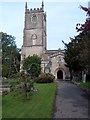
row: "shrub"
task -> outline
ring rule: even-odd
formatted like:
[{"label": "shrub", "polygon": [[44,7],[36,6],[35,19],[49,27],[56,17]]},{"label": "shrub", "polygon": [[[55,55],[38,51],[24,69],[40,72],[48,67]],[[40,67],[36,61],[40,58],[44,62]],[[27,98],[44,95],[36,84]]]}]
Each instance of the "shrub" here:
[{"label": "shrub", "polygon": [[54,81],[55,77],[56,76],[54,76],[50,73],[44,73],[40,74],[40,75],[37,80],[38,83],[50,83]]}]

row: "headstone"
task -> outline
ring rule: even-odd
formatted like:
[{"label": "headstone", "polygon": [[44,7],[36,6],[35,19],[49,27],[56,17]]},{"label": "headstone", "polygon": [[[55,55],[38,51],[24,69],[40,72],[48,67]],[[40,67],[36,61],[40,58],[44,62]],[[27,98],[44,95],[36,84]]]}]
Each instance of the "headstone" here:
[{"label": "headstone", "polygon": [[86,74],[83,74],[82,79],[83,83],[87,82],[86,81]]}]

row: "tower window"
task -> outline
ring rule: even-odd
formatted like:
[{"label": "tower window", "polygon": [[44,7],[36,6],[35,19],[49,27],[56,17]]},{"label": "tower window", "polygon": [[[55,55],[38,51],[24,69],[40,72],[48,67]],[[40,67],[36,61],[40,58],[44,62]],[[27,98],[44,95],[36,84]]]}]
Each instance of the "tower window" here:
[{"label": "tower window", "polygon": [[34,33],[31,37],[32,41],[33,40],[37,39],[37,35],[35,34]]},{"label": "tower window", "polygon": [[32,45],[36,45],[36,43],[37,35],[35,34],[34,33],[31,37],[32,41]]},{"label": "tower window", "polygon": [[32,22],[36,23],[37,21],[37,16],[34,14],[32,17]]}]

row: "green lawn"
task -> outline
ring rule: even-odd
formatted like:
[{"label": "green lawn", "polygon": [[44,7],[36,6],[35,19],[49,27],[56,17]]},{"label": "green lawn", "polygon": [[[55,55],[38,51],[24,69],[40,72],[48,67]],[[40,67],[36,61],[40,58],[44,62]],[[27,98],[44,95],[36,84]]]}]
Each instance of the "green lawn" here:
[{"label": "green lawn", "polygon": [[1,120],[2,116],[2,95],[0,93],[0,120]]},{"label": "green lawn", "polygon": [[90,90],[90,82],[85,82],[87,83],[80,82],[80,86],[81,86]]},{"label": "green lawn", "polygon": [[3,118],[51,118],[52,116],[53,108],[53,104],[55,96],[57,85],[56,83],[42,84],[36,84],[35,82],[34,87],[38,89],[38,92],[36,92],[30,93],[30,100],[28,101],[26,100],[24,95],[20,94],[16,96],[15,97],[13,92],[12,92],[7,95],[4,95],[2,99],[3,99],[2,102],[3,105],[2,110],[2,114]]}]

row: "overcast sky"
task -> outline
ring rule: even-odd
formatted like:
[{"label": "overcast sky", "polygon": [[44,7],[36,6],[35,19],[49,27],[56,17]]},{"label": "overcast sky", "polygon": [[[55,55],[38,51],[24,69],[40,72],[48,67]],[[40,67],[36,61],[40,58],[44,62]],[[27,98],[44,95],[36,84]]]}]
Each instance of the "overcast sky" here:
[{"label": "overcast sky", "polygon": [[[76,24],[79,23],[84,23],[86,18],[86,13],[78,7],[81,6],[79,5],[86,6],[87,8],[88,4],[88,0],[74,0],[70,1],[70,0],[66,2],[66,0],[63,0],[63,2],[58,0],[53,1],[49,0],[45,1],[47,2],[44,2],[44,9],[47,14],[47,48],[50,49],[57,49],[59,48],[64,49],[64,44],[63,46],[62,40],[64,40],[67,44],[70,40],[69,37],[73,37],[78,34],[76,31]],[[23,1],[22,3],[20,0],[16,1],[16,0],[12,2],[9,0],[2,0],[4,1],[0,3],[0,31],[5,32],[8,34],[12,35],[16,37],[16,43],[18,48],[22,48],[21,47],[23,43],[23,36],[24,20],[25,4],[25,0],[21,0]],[[39,2],[37,2],[30,0],[29,1],[27,0],[28,2],[28,8],[37,8],[41,7],[41,0],[36,0]]]}]

